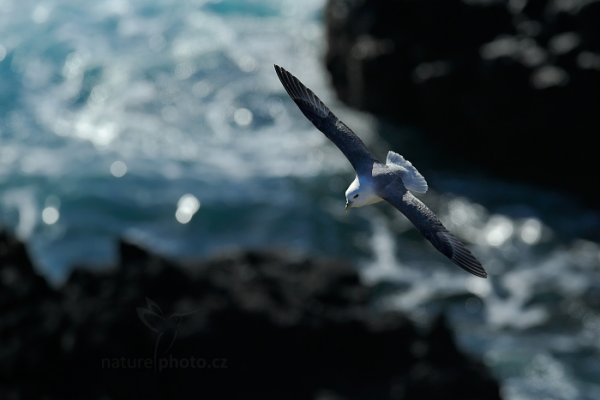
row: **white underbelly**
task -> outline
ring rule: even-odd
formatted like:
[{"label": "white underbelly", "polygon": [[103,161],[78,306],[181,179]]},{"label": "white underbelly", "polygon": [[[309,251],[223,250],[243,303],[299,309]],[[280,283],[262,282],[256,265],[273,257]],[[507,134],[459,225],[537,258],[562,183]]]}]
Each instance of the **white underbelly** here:
[{"label": "white underbelly", "polygon": [[378,203],[382,201],[383,201],[383,199],[376,195],[372,195],[365,201],[364,205],[369,205]]}]

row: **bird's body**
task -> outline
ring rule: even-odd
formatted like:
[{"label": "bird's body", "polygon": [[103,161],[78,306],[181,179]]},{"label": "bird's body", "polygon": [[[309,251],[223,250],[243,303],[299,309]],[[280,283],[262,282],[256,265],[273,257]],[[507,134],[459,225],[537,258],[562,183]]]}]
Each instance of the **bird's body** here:
[{"label": "bird's body", "polygon": [[374,204],[385,200],[404,214],[433,246],[460,267],[477,276],[486,278],[487,274],[481,264],[464,245],[464,244],[447,230],[433,212],[410,192],[425,193],[428,189],[427,182],[414,166],[402,156],[392,151],[388,152],[385,165],[374,158],[359,137],[332,113],[318,97],[295,77],[283,68],[275,66],[277,74],[285,89],[306,117],[340,149],[352,165],[356,172],[356,177],[345,192],[346,208],[354,208]]}]

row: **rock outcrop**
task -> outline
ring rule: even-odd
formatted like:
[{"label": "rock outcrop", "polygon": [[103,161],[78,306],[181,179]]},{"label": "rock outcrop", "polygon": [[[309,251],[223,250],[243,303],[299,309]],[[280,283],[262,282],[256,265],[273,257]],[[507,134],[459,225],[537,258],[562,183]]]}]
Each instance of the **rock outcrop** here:
[{"label": "rock outcrop", "polygon": [[120,244],[120,265],[102,272],[78,268],[60,288],[52,288],[34,271],[24,246],[5,233],[0,233],[0,338],[2,342],[0,361],[0,398],[88,398],[172,398],[351,399],[498,399],[499,387],[484,366],[459,351],[443,318],[439,319],[427,334],[418,331],[410,320],[398,313],[377,311],[370,306],[372,290],[361,283],[354,269],[343,263],[280,254],[246,251],[214,258],[204,262],[181,265],[160,258],[130,244]]},{"label": "rock outcrop", "polygon": [[600,192],[588,183],[595,178],[596,137],[600,127],[600,1],[594,0],[470,0],[381,1],[377,0],[329,0],[327,8],[328,49],[326,63],[338,96],[350,105],[420,127],[429,139],[429,146],[443,145],[455,157],[468,162],[477,169],[486,168],[502,177],[540,184],[573,192],[596,206],[600,205]]}]

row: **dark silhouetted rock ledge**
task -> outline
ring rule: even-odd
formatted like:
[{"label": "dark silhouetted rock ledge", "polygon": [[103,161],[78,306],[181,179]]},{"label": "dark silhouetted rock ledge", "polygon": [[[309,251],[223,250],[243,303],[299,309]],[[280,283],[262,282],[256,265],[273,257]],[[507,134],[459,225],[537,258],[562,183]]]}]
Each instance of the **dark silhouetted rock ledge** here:
[{"label": "dark silhouetted rock ledge", "polygon": [[339,97],[348,104],[420,128],[428,138],[430,147],[442,146],[455,158],[468,163],[478,170],[486,169],[501,177],[548,186],[573,193],[597,207],[600,203],[600,193],[591,182],[596,180],[597,138],[600,128],[600,0],[419,0],[329,0],[326,13],[328,44],[326,64]]},{"label": "dark silhouetted rock ledge", "polygon": [[[49,399],[82,398],[89,399],[130,398],[359,399],[499,399],[499,387],[485,367],[458,351],[443,317],[425,334],[399,313],[381,312],[370,307],[371,289],[361,284],[355,270],[346,264],[271,253],[241,252],[185,265],[175,264],[129,244],[121,244],[119,266],[100,272],[77,268],[60,288],[52,288],[35,271],[23,245],[5,233],[0,233],[0,399],[44,398]],[[146,323],[163,333],[157,347],[158,355],[155,364],[154,353],[158,335],[138,319],[138,307],[164,315],[165,320],[146,318]]]}]

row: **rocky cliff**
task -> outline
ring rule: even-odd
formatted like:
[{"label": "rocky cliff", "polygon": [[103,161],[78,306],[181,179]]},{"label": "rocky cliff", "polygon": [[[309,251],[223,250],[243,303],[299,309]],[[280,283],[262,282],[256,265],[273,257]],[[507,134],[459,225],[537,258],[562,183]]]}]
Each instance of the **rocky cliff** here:
[{"label": "rocky cliff", "polygon": [[590,182],[595,179],[597,147],[593,145],[600,128],[600,1],[592,0],[463,0],[397,0],[330,0],[326,9],[328,46],[326,64],[339,97],[348,104],[422,129],[431,147],[443,146],[452,157],[468,163],[474,168],[490,171],[501,177],[539,184],[574,193],[594,205],[600,204],[600,194]]},{"label": "rocky cliff", "polygon": [[130,244],[121,243],[119,265],[101,272],[77,267],[66,282],[58,288],[51,287],[35,271],[24,246],[6,233],[0,233],[0,398],[88,398],[187,398],[334,399],[499,399],[499,386],[483,365],[458,350],[446,322],[441,317],[427,333],[419,331],[411,321],[399,313],[378,311],[369,305],[374,291],[361,283],[355,269],[344,263],[281,254],[245,251],[188,264],[170,262]]}]

